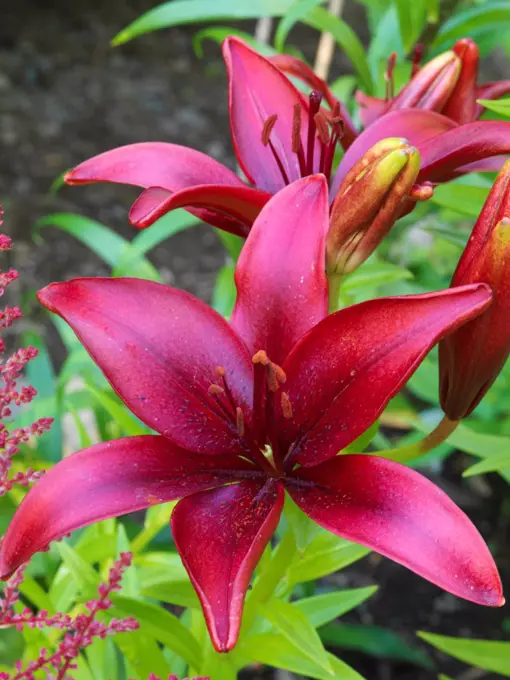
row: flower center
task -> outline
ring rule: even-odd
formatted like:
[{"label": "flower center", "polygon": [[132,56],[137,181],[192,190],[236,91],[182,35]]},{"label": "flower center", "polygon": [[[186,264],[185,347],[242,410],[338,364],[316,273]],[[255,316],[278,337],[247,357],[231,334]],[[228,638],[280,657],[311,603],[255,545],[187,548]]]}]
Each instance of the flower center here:
[{"label": "flower center", "polygon": [[[294,414],[289,396],[282,388],[287,378],[285,373],[279,365],[270,361],[265,350],[260,350],[252,358],[254,372],[253,405],[251,413],[247,413],[236,403],[227,381],[225,369],[221,366],[216,367],[217,381],[209,386],[208,393],[214,403],[212,410],[228,420],[235,429],[249,458],[255,462],[271,477],[279,477],[283,475],[282,461],[284,457],[279,450],[276,426],[276,411],[280,408],[284,418],[291,419]],[[267,455],[270,450],[271,455]]]},{"label": "flower center", "polygon": [[[292,153],[297,155],[301,176],[304,177],[319,172],[325,175],[329,184],[331,178],[335,149],[344,133],[343,121],[340,115],[340,105],[338,101],[331,113],[321,110],[322,95],[314,89],[309,96],[308,125],[306,132],[306,139],[304,145],[301,135],[303,106],[299,103],[294,104],[292,132]],[[282,161],[271,139],[271,135],[278,118],[275,113],[266,119],[263,126],[261,138],[262,144],[270,149],[285,183],[290,184],[289,178]],[[318,159],[316,155],[317,139],[319,143]]]}]

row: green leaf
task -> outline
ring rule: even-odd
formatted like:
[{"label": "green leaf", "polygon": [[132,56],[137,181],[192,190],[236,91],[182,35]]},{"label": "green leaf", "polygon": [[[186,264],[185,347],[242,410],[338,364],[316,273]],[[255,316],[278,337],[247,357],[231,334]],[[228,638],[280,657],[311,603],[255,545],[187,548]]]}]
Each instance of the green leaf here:
[{"label": "green leaf", "polygon": [[140,533],[136,536],[132,542],[131,549],[134,554],[143,551],[152,540],[164,527],[168,526],[169,520],[173,509],[178,501],[173,501],[168,503],[160,504],[150,507],[145,514],[144,527]]},{"label": "green leaf", "polygon": [[468,235],[464,233],[459,233],[459,230],[451,229],[441,224],[434,224],[432,225],[427,225],[423,226],[423,230],[439,237],[459,248],[463,249],[466,245],[468,239]]},{"label": "green leaf", "polygon": [[363,433],[360,436],[344,449],[344,453],[363,453],[370,444],[378,432],[380,424],[379,420],[377,420]]},{"label": "green leaf", "polygon": [[490,187],[471,186],[463,184],[446,184],[437,186],[430,201],[435,204],[455,211],[461,214],[477,218],[486,200],[490,190]]},{"label": "green leaf", "polygon": [[382,18],[378,21],[369,47],[368,56],[371,72],[376,80],[376,89],[367,90],[366,94],[384,95],[384,81],[381,76],[386,67],[388,58],[391,52],[396,52],[399,58],[404,57],[404,49],[400,33],[400,29],[398,15],[396,6],[392,3],[383,14]]},{"label": "green leaf", "polygon": [[142,588],[140,593],[142,596],[178,606],[199,609],[200,603],[193,587],[189,580],[171,580],[167,577],[164,581],[156,582],[152,582]]},{"label": "green leaf", "polygon": [[317,6],[324,3],[324,0],[295,0],[290,7],[279,23],[275,34],[274,43],[276,48],[279,52],[283,52],[285,49],[285,43],[290,32],[296,23],[300,21],[313,9]]},{"label": "green leaf", "polygon": [[345,293],[350,294],[357,292],[362,289],[373,288],[398,281],[412,279],[414,275],[410,271],[400,266],[389,263],[374,263],[370,262],[361,266],[353,272],[347,275],[343,280],[341,286],[341,294]]},{"label": "green leaf", "polygon": [[333,670],[333,674],[323,670],[312,661],[307,658],[299,647],[295,645],[282,635],[273,633],[251,635],[240,643],[235,652],[247,660],[254,660],[266,665],[280,668],[305,677],[320,680],[364,680],[357,672],[332,654],[327,654],[328,660]]},{"label": "green leaf", "polygon": [[497,35],[503,33],[510,25],[510,1],[503,1],[501,2],[494,2],[489,5],[484,5],[457,13],[442,25],[432,46],[438,48],[448,43],[448,45],[461,38],[467,35],[474,38],[484,33],[493,32]]},{"label": "green leaf", "polygon": [[334,620],[362,603],[372,596],[378,590],[377,586],[370,587],[350,589],[310,597],[295,601],[292,606],[296,607],[307,616],[312,625],[316,628],[320,627]]},{"label": "green leaf", "polygon": [[232,312],[236,297],[236,289],[234,279],[235,267],[232,265],[226,265],[219,270],[217,276],[212,298],[212,305],[215,310],[223,316],[228,318]]},{"label": "green leaf", "polygon": [[319,632],[324,643],[330,645],[352,650],[357,650],[375,657],[410,663],[429,669],[434,668],[430,658],[423,652],[410,646],[399,637],[390,631],[380,627],[357,624],[332,623],[323,627]]},{"label": "green leaf", "polygon": [[201,651],[197,640],[178,618],[161,607],[132,598],[113,594],[112,599],[114,607],[111,611],[114,616],[133,616],[140,624],[140,631],[144,634],[149,635],[166,646],[185,660],[192,666],[199,667],[201,662]]},{"label": "green leaf", "polygon": [[316,7],[303,19],[305,23],[320,31],[325,31],[331,33],[338,44],[352,63],[356,70],[360,79],[360,84],[367,93],[371,93],[373,89],[373,83],[364,48],[361,42],[356,34],[347,23],[320,7]]},{"label": "green leaf", "polygon": [[147,677],[152,673],[160,677],[167,677],[168,673],[168,665],[158,644],[154,638],[140,630],[124,634],[115,635],[115,644],[129,662],[130,666],[130,670],[129,677],[135,675],[137,680],[147,680]]},{"label": "green leaf", "polygon": [[488,671],[498,673],[506,677],[510,677],[510,643],[506,642],[458,638],[422,632],[417,632],[419,637],[435,647],[461,661],[481,668]]},{"label": "green leaf", "polygon": [[97,401],[107,412],[123,431],[127,436],[135,436],[148,433],[148,428],[139,421],[133,417],[129,411],[125,407],[116,397],[114,398],[87,383],[84,387]]},{"label": "green leaf", "polygon": [[509,450],[496,454],[492,455],[481,461],[473,465],[463,472],[463,477],[469,477],[484,473],[498,471],[507,471],[510,475],[510,448]]},{"label": "green leaf", "polygon": [[79,591],[87,595],[95,593],[100,583],[100,579],[98,574],[92,566],[84,559],[65,541],[56,544],[57,549],[62,559],[63,563],[71,575]]},{"label": "green leaf", "polygon": [[311,541],[304,553],[295,557],[288,571],[287,577],[290,583],[298,583],[320,578],[339,570],[349,565],[370,553],[370,550],[362,546],[355,544],[328,532],[324,532]]},{"label": "green leaf", "polygon": [[95,680],[102,680],[106,678],[113,679],[119,677],[118,672],[118,661],[113,640],[112,638],[100,639],[102,638],[95,638],[91,646],[88,647],[86,653],[88,664]]},{"label": "green leaf", "polygon": [[294,534],[297,548],[300,553],[303,553],[310,543],[316,536],[324,531],[317,523],[312,521],[299,507],[292,499],[290,495],[286,495],[284,510],[284,515],[290,526]]},{"label": "green leaf", "polygon": [[312,624],[304,613],[293,605],[278,599],[273,599],[260,607],[260,611],[270,622],[288,641],[297,646],[306,657],[326,671],[332,673],[332,669],[319,636]]},{"label": "green leaf", "polygon": [[252,34],[227,26],[210,26],[197,32],[193,37],[192,45],[194,51],[198,58],[203,58],[203,44],[204,40],[209,39],[214,41],[221,45],[225,38],[229,36],[237,36],[253,47],[256,51],[265,56],[274,56],[278,52],[272,47],[255,39]]},{"label": "green leaf", "polygon": [[510,117],[510,98],[506,98],[508,99],[503,99],[494,101],[490,100],[477,100],[477,102],[485,107],[485,108],[504,116]]},{"label": "green leaf", "polygon": [[401,38],[405,51],[408,52],[412,47],[414,40],[412,21],[411,6],[412,3],[407,0],[395,0],[395,4],[397,11]]},{"label": "green leaf", "polygon": [[211,21],[223,20],[256,19],[267,16],[276,17],[285,15],[292,5],[294,0],[238,0],[234,3],[230,0],[217,0],[213,3],[209,0],[175,0],[165,3],[145,13],[115,36],[111,43],[115,46],[125,43],[143,34],[173,26],[191,23],[207,23]]}]

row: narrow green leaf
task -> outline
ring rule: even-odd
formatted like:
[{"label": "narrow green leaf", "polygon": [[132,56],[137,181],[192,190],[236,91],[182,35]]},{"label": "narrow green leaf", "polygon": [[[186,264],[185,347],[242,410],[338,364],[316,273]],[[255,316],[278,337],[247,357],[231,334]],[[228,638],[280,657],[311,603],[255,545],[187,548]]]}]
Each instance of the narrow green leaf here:
[{"label": "narrow green leaf", "polygon": [[273,56],[278,53],[274,48],[267,44],[259,41],[254,38],[252,34],[227,26],[209,26],[197,32],[193,37],[192,47],[198,58],[203,58],[203,44],[204,40],[209,39],[214,41],[221,45],[225,38],[229,36],[237,36],[253,47],[257,51],[265,56]]},{"label": "narrow green leaf", "polygon": [[84,559],[80,556],[76,550],[69,545],[65,540],[56,544],[57,549],[62,559],[63,563],[68,570],[80,592],[87,594],[92,594],[96,592],[100,583],[100,579],[98,574],[92,566]]},{"label": "narrow green leaf", "polygon": [[201,651],[196,639],[177,617],[159,606],[116,594],[112,594],[112,599],[114,603],[114,607],[111,611],[114,616],[134,616],[140,624],[140,631],[144,634],[151,636],[187,661],[191,666],[199,667],[201,662]]},{"label": "narrow green leaf", "polygon": [[379,431],[380,422],[381,421],[377,420],[363,433],[353,442],[344,449],[344,453],[362,453],[370,445],[372,441]]},{"label": "narrow green leaf", "polygon": [[97,401],[128,436],[134,436],[148,433],[149,429],[139,421],[135,419],[120,401],[116,397],[110,396],[104,392],[87,383],[84,387]]},{"label": "narrow green leaf", "polygon": [[506,642],[460,638],[440,635],[423,632],[417,632],[419,637],[435,647],[461,661],[481,668],[488,671],[498,673],[506,677],[510,677],[510,642]]},{"label": "narrow green leaf", "polygon": [[274,633],[264,633],[250,636],[240,643],[236,653],[247,661],[254,660],[266,665],[280,668],[305,677],[320,680],[364,680],[357,672],[332,654],[326,654],[333,670],[333,674],[323,670],[316,664],[304,655],[301,649],[282,635]]},{"label": "narrow green leaf", "polygon": [[135,554],[142,552],[164,527],[168,525],[172,511],[178,501],[173,501],[168,503],[160,504],[153,506],[147,510],[144,522],[144,527],[140,533],[132,540],[131,550]]},{"label": "narrow green leaf", "polygon": [[410,50],[413,44],[414,33],[412,24],[411,3],[407,0],[395,0],[395,4],[399,21],[400,33],[403,45],[406,52]]},{"label": "narrow green leaf", "polygon": [[118,661],[113,640],[112,638],[104,638],[106,639],[95,638],[91,646],[87,647],[86,656],[90,670],[95,680],[114,679],[119,677],[118,672]]},{"label": "narrow green leaf", "polygon": [[379,286],[403,280],[408,280],[413,278],[412,272],[400,266],[389,263],[375,263],[371,262],[363,265],[344,278],[341,285],[341,293],[351,294],[367,288],[375,288]]},{"label": "narrow green leaf", "polygon": [[285,51],[285,43],[290,32],[296,23],[300,21],[313,9],[317,6],[324,3],[325,0],[295,0],[280,21],[276,31],[274,41],[276,49],[280,52]]},{"label": "narrow green leaf", "polygon": [[117,46],[143,34],[173,26],[191,23],[207,23],[211,21],[221,20],[256,19],[266,16],[276,17],[285,15],[292,5],[294,0],[238,0],[234,3],[230,0],[217,0],[213,3],[209,0],[173,0],[148,11],[114,37],[112,44]]},{"label": "narrow green leaf", "polygon": [[200,603],[193,587],[189,580],[171,580],[169,578],[160,582],[152,582],[141,589],[140,593],[142,596],[178,606],[199,609]]},{"label": "narrow green leaf", "polygon": [[278,599],[273,599],[260,607],[260,611],[281,634],[292,644],[297,646],[306,657],[326,671],[332,673],[332,669],[319,636],[314,627],[305,614],[298,608],[291,604]]},{"label": "narrow green leaf", "polygon": [[503,99],[494,101],[490,100],[477,100],[478,103],[482,105],[487,109],[504,116],[510,117],[510,98]]},{"label": "narrow green leaf", "polygon": [[168,665],[158,644],[153,637],[139,630],[129,633],[116,635],[114,640],[116,645],[124,656],[129,661],[130,667],[129,677],[135,676],[136,680],[147,680],[148,676],[152,673],[162,678],[168,676]]},{"label": "narrow green leaf", "polygon": [[355,544],[328,532],[324,532],[311,541],[304,553],[295,557],[288,571],[287,576],[289,583],[298,583],[320,578],[339,570],[349,565],[370,553],[370,550],[362,546]]},{"label": "narrow green leaf", "polygon": [[501,2],[493,2],[489,5],[484,4],[481,6],[456,13],[442,25],[433,44],[433,48],[438,48],[446,44],[450,45],[456,40],[462,38],[467,35],[473,38],[485,33],[494,31],[496,34],[503,34],[504,30],[510,25],[510,1],[503,1]]},{"label": "narrow green leaf", "polygon": [[367,93],[371,93],[373,89],[373,82],[364,48],[358,37],[351,27],[341,19],[333,15],[321,7],[316,7],[303,19],[305,23],[320,31],[325,31],[331,33],[338,44],[346,54],[358,73],[360,80],[360,84]]},{"label": "narrow green leaf", "polygon": [[223,316],[228,318],[232,312],[236,297],[236,289],[234,279],[235,266],[231,265],[226,265],[219,270],[217,276],[212,298],[212,305],[215,310]]},{"label": "narrow green leaf", "polygon": [[436,187],[433,195],[430,201],[435,204],[455,211],[463,215],[467,215],[471,217],[477,218],[484,204],[490,190],[490,186],[486,188],[477,186],[470,186],[462,184],[446,184]]},{"label": "narrow green leaf", "polygon": [[498,454],[492,455],[473,465],[463,472],[463,477],[469,477],[484,473],[498,471],[506,471],[510,474],[510,449]]},{"label": "narrow green leaf", "polygon": [[317,523],[312,521],[297,505],[290,496],[286,494],[284,511],[284,515],[290,526],[294,534],[298,551],[302,554],[310,543],[316,536],[324,531]]},{"label": "narrow green leaf", "polygon": [[295,601],[292,606],[296,607],[307,616],[312,625],[316,628],[320,627],[334,620],[362,603],[372,596],[377,590],[377,586],[370,586],[370,587],[350,589],[310,597]]},{"label": "narrow green leaf", "polygon": [[382,627],[356,624],[332,623],[323,627],[319,632],[324,643],[330,645],[353,650],[357,650],[375,657],[410,663],[429,669],[433,668],[433,664],[428,656],[420,650],[412,647],[392,632]]}]

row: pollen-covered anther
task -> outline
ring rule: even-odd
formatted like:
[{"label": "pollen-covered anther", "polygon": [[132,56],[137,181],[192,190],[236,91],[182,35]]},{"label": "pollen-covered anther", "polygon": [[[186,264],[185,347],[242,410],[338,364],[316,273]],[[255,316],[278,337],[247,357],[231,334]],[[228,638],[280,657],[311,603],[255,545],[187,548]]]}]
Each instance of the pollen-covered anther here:
[{"label": "pollen-covered anther", "polygon": [[322,144],[328,144],[330,139],[330,135],[328,123],[325,116],[322,112],[317,112],[314,117],[315,122],[317,131],[317,135],[319,139]]},{"label": "pollen-covered anther", "polygon": [[301,103],[295,103],[293,109],[293,114],[292,137],[292,152],[298,154],[302,148],[301,135]]},{"label": "pollen-covered anther", "polygon": [[410,198],[417,201],[425,201],[430,199],[434,194],[434,187],[428,183],[422,184],[415,184],[412,188],[409,194]]},{"label": "pollen-covered anther", "polygon": [[218,396],[223,395],[225,394],[225,390],[220,386],[214,383],[208,386],[208,393],[213,396]]},{"label": "pollen-covered anther", "polygon": [[245,433],[245,423],[244,414],[241,408],[237,406],[236,411],[236,425],[238,433],[240,437],[243,437]]},{"label": "pollen-covered anther", "polygon": [[221,378],[225,377],[226,373],[226,371],[224,367],[219,365],[219,366],[216,367],[215,372],[217,377],[221,377]]},{"label": "pollen-covered anther", "polygon": [[277,115],[273,114],[266,119],[263,125],[261,140],[263,145],[266,146],[270,143],[270,139],[271,133],[277,121]]},{"label": "pollen-covered anther", "polygon": [[263,364],[261,365],[266,366],[270,363],[266,352],[263,350],[258,350],[252,358],[252,363],[255,364]]},{"label": "pollen-covered anther", "polygon": [[291,402],[289,397],[286,392],[281,392],[281,406],[284,418],[289,419],[293,419],[293,411]]}]

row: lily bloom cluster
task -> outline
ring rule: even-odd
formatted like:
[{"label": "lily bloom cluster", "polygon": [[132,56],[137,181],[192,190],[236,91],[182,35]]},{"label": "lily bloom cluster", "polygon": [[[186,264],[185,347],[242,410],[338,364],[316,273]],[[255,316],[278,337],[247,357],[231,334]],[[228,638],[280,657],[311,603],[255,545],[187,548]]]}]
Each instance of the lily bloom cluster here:
[{"label": "lily bloom cluster", "polygon": [[97,598],[84,604],[89,613],[79,614],[73,617],[59,613],[51,617],[45,610],[35,614],[28,608],[16,613],[15,608],[19,601],[19,588],[23,580],[23,569],[19,570],[5,587],[3,599],[0,599],[0,626],[14,626],[18,629],[51,627],[64,631],[64,635],[55,653],[48,653],[46,649],[41,649],[38,658],[30,662],[24,669],[21,661],[16,663],[16,672],[12,675],[0,671],[0,680],[36,680],[41,670],[45,671],[57,680],[67,680],[69,671],[76,667],[75,662],[82,650],[90,646],[96,638],[104,639],[106,636],[138,629],[139,625],[133,618],[111,619],[107,624],[97,619],[98,615],[112,607],[110,596],[113,592],[120,590],[120,584],[124,571],[131,563],[132,557],[131,553],[121,553],[120,557],[111,567],[107,581],[99,586]]},{"label": "lily bloom cluster", "polygon": [[[230,125],[236,158],[247,179],[247,184],[222,164],[198,151],[178,145],[158,142],[137,143],[108,151],[84,162],[65,175],[67,183],[114,182],[139,186],[145,189],[130,210],[130,220],[135,226],[146,227],[171,209],[184,207],[207,223],[246,238],[257,215],[273,194],[295,180],[319,172],[325,176],[329,186],[330,222],[327,246],[328,274],[341,274],[351,271],[368,257],[398,218],[412,210],[416,201],[430,198],[435,184],[452,179],[460,173],[501,167],[500,154],[510,153],[510,123],[498,121],[469,122],[460,125],[451,118],[423,108],[390,109],[361,133],[357,132],[344,107],[306,65],[290,57],[271,60],[260,55],[239,39],[231,37],[224,42],[223,52],[229,79],[229,103]],[[314,90],[307,99],[286,77],[282,69],[303,76]],[[333,172],[333,158],[336,146],[343,146],[345,153],[337,169]],[[322,100],[330,104],[330,109],[321,106]],[[408,87],[419,87],[412,80]]]},{"label": "lily bloom cluster", "polygon": [[89,523],[180,498],[170,518],[174,541],[200,599],[214,647],[223,653],[233,648],[238,638],[245,595],[255,567],[279,521],[286,492],[312,520],[326,529],[377,550],[451,592],[472,601],[495,606],[503,603],[500,579],[492,557],[475,527],[444,493],[418,473],[399,464],[370,455],[337,455],[376,420],[392,397],[399,391],[435,343],[488,308],[492,295],[488,285],[476,283],[430,294],[374,300],[327,315],[328,282],[325,272],[325,241],[329,221],[328,186],[323,174],[294,181],[268,201],[253,225],[236,267],[237,299],[230,324],[208,306],[186,293],[154,282],[132,279],[81,279],[52,284],[38,293],[40,303],[67,321],[127,407],[158,434],[103,442],[62,460],[30,491],[14,516],[0,550],[0,574],[5,578],[51,542]]},{"label": "lily bloom cluster", "polygon": [[[49,418],[41,418],[29,426],[22,428],[9,429],[6,421],[12,414],[11,410],[13,404],[17,406],[30,403],[37,393],[31,385],[24,385],[19,389],[18,383],[26,364],[37,356],[37,349],[33,347],[19,348],[6,360],[0,359],[0,380],[3,384],[0,388],[0,496],[5,495],[16,484],[27,486],[41,477],[42,473],[29,468],[25,472],[19,471],[10,477],[14,457],[19,453],[21,444],[29,441],[31,437],[41,435],[51,427],[53,419]],[[5,307],[0,313],[0,332],[6,329],[23,316],[19,307]],[[18,278],[18,272],[11,269],[5,272],[0,272],[0,297],[4,294],[6,288]],[[10,238],[0,233],[0,252],[7,252],[12,246]],[[0,337],[0,355],[4,355],[5,347],[4,341]],[[0,225],[2,212],[0,207]]]}]

